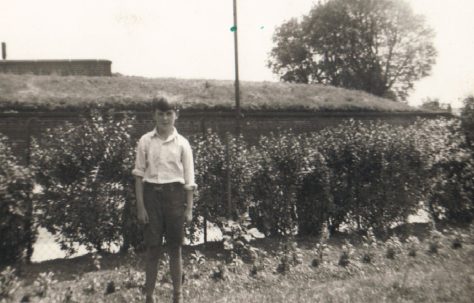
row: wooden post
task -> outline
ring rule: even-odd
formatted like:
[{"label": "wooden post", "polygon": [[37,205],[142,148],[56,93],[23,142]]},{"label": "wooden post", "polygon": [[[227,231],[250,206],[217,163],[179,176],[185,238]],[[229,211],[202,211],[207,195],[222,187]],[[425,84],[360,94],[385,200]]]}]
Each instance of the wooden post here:
[{"label": "wooden post", "polygon": [[230,135],[228,132],[226,135],[226,149],[225,147],[226,155],[226,182],[227,202],[227,217],[231,219],[232,209],[232,200],[231,185],[231,181],[230,160],[230,141],[229,137]]},{"label": "wooden post", "polygon": [[[207,228],[208,216],[208,211],[207,208],[204,214],[203,222],[204,244],[207,244],[208,240],[208,232]],[[201,118],[200,122],[201,126],[201,130],[203,138],[205,138],[206,134],[206,131],[205,122],[204,118]]]},{"label": "wooden post", "polygon": [[207,209],[204,215],[203,221],[204,227],[203,225],[204,233],[204,244],[207,244],[208,240],[207,222]]},{"label": "wooden post", "polygon": [[[33,201],[31,196],[29,197],[26,213],[27,220],[25,228],[28,230],[28,235],[27,233],[28,240],[26,252],[26,263],[31,263],[31,258],[33,254],[33,241],[35,238],[33,227]],[[30,168],[31,158],[31,152],[32,122],[35,120],[31,118],[27,120],[27,128],[26,126],[27,134],[27,143],[26,166]]]}]

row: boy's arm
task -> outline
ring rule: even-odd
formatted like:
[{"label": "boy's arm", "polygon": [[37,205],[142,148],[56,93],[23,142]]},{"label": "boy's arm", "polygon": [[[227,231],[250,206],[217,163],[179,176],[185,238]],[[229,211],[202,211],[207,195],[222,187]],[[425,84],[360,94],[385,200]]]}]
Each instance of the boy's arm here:
[{"label": "boy's arm", "polygon": [[144,205],[143,194],[143,178],[145,174],[146,164],[146,158],[145,143],[143,137],[139,141],[136,151],[136,157],[135,166],[132,172],[135,178],[135,189],[137,204],[137,215],[139,222],[144,224],[148,223],[148,216]]},{"label": "boy's arm", "polygon": [[147,224],[148,222],[148,216],[144,205],[143,194],[143,182],[142,177],[136,176],[135,177],[135,189],[137,204],[137,216],[140,223]]},{"label": "boy's arm", "polygon": [[194,168],[194,164],[192,150],[189,144],[186,140],[183,149],[182,160],[181,158],[183,164],[184,174],[185,183],[184,187],[186,191],[186,200],[185,219],[188,224],[192,221],[193,199],[194,192],[197,188],[195,181]]}]

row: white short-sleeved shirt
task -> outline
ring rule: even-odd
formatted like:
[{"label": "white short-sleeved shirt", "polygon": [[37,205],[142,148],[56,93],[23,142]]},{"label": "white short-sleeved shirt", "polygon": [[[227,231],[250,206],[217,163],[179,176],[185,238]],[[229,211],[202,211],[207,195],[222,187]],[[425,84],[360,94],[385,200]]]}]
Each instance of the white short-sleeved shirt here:
[{"label": "white short-sleeved shirt", "polygon": [[194,167],[192,150],[188,140],[179,134],[175,127],[172,134],[165,140],[159,138],[156,129],[147,133],[140,138],[136,151],[136,159],[134,168],[132,174],[143,178],[143,181],[151,183],[162,184],[177,182],[184,184],[185,189],[190,190],[194,190],[198,187],[195,183]]}]

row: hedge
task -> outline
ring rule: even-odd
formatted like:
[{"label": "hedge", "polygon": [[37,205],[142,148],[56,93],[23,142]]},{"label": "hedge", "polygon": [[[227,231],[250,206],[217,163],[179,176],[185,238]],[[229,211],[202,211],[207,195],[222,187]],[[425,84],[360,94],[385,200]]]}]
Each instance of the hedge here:
[{"label": "hedge", "polygon": [[31,170],[18,164],[19,162],[13,154],[6,137],[0,133],[0,266],[7,264],[13,263],[19,260],[28,259],[31,252],[28,248],[35,240],[36,234],[32,214],[32,208],[33,174]]},{"label": "hedge", "polygon": [[[438,119],[434,120],[419,120],[410,127],[398,127],[381,122],[365,122],[348,120],[336,127],[325,129],[319,132],[297,135],[290,131],[283,131],[262,137],[256,145],[248,147],[243,138],[229,135],[223,138],[212,132],[189,138],[195,154],[196,179],[199,187],[194,206],[194,220],[187,230],[190,238],[203,228],[203,218],[222,225],[224,216],[236,218],[248,212],[251,218],[250,227],[256,227],[268,236],[303,235],[318,235],[322,224],[326,221],[334,232],[344,224],[361,229],[373,228],[382,231],[394,224],[405,222],[410,214],[416,213],[421,202],[426,205],[435,220],[470,221],[473,217],[474,175],[474,161],[459,120]],[[91,249],[106,250],[113,244],[124,247],[141,245],[140,229],[136,221],[132,172],[136,142],[130,138],[131,117],[117,119],[96,112],[90,117],[85,117],[82,124],[74,126],[67,124],[49,131],[39,140],[34,140],[32,159],[37,183],[41,184],[43,191],[35,198],[36,220],[54,234],[64,249],[72,251],[74,241]],[[25,202],[32,184],[27,182],[29,172],[16,166],[11,158],[3,157],[2,168],[2,196],[21,185],[24,192],[19,199]],[[2,218],[13,218],[18,226],[23,226],[24,210],[14,211],[7,207],[2,208]],[[9,206],[19,197],[5,200]],[[228,187],[230,191],[231,205],[229,210]]]},{"label": "hedge", "polygon": [[129,205],[134,199],[132,185],[131,166],[134,160],[133,144],[130,137],[131,118],[126,117],[117,119],[96,112],[89,117],[83,117],[82,123],[76,125],[66,124],[49,130],[38,140],[33,140],[32,164],[36,167],[36,179],[43,189],[36,201],[35,208],[41,225],[54,235],[62,248],[70,252],[74,252],[74,241],[91,249],[102,250],[128,239],[126,231],[133,228],[129,215],[132,209]]}]

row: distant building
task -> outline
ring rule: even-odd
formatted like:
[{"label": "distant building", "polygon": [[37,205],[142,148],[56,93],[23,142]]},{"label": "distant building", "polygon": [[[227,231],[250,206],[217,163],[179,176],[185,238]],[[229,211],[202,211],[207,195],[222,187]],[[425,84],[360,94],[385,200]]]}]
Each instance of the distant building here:
[{"label": "distant building", "polygon": [[112,62],[108,60],[2,60],[0,63],[0,73],[19,74],[51,75],[69,76],[70,75],[97,76],[111,76],[111,66]]}]

